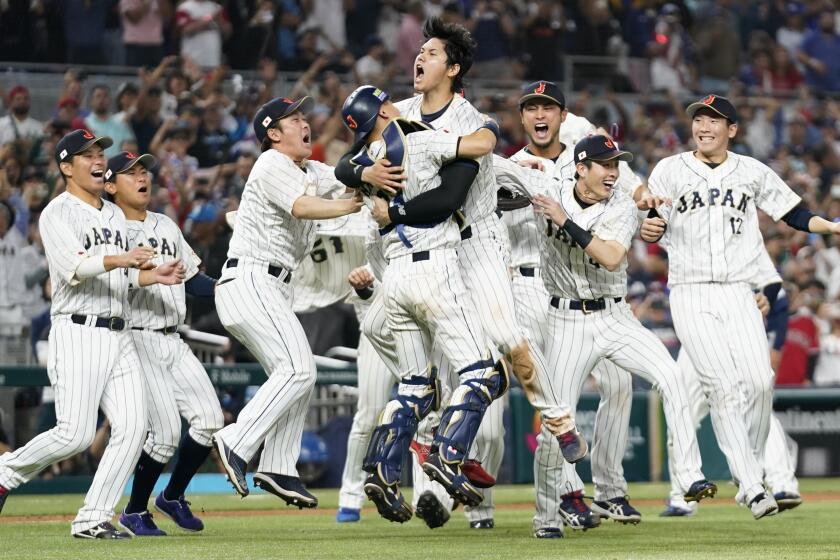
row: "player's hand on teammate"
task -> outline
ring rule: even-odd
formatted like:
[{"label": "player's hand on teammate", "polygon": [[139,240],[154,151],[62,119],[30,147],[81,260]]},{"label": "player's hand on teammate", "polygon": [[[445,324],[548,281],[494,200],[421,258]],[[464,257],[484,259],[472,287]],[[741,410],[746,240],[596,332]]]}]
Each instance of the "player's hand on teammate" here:
[{"label": "player's hand on teammate", "polygon": [[381,228],[388,226],[391,222],[389,214],[389,203],[383,198],[379,196],[374,196],[370,198],[371,203],[371,214],[377,225]]},{"label": "player's hand on teammate", "polygon": [[367,288],[373,285],[375,279],[373,275],[367,267],[364,266],[358,267],[351,271],[348,277],[348,281],[355,290],[359,290]]},{"label": "player's hand on teammate", "polygon": [[344,205],[346,210],[343,215],[355,213],[359,211],[364,204],[364,201],[362,195],[359,191],[355,191],[351,194],[347,194],[338,199],[339,203]]},{"label": "player's hand on teammate", "polygon": [[640,235],[643,240],[649,243],[654,243],[658,241],[665,232],[667,223],[663,218],[659,217],[651,218],[649,217],[644,219],[640,228]]},{"label": "player's hand on teammate", "polygon": [[183,283],[185,276],[185,269],[180,258],[165,263],[156,267],[154,270],[154,276],[157,283],[167,285],[173,285]]},{"label": "player's hand on teammate", "polygon": [[564,227],[568,217],[559,202],[544,195],[540,194],[535,196],[531,199],[532,204],[537,215],[546,217],[552,220],[555,225],[560,228]]},{"label": "player's hand on teammate", "polygon": [[140,268],[153,258],[155,256],[155,252],[152,248],[143,246],[138,246],[121,255],[120,268]]},{"label": "player's hand on teammate", "polygon": [[533,169],[541,171],[545,171],[545,167],[542,161],[535,159],[524,159],[517,161],[518,165],[526,168]]},{"label": "player's hand on teammate", "polygon": [[389,160],[385,159],[380,159],[375,162],[373,166],[364,168],[361,178],[365,182],[391,195],[393,195],[403,188],[403,181],[407,179],[402,166],[392,166]]},{"label": "player's hand on teammate", "polygon": [[759,292],[760,293],[753,294],[758,308],[762,315],[762,316],[766,317],[769,313],[770,309],[770,304],[768,299],[763,293]]},{"label": "player's hand on teammate", "polygon": [[665,198],[654,195],[647,191],[639,197],[639,199],[636,203],[637,208],[640,210],[646,210],[657,209],[661,205],[666,204],[670,204],[670,199]]}]

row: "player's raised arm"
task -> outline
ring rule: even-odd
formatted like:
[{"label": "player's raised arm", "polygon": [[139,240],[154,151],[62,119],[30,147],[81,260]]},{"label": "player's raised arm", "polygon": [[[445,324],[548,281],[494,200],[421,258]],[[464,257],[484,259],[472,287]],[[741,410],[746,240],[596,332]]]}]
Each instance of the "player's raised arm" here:
[{"label": "player's raised arm", "polygon": [[488,119],[483,126],[471,134],[461,137],[458,144],[457,153],[458,157],[477,159],[492,152],[495,147],[497,141],[500,133],[498,123],[492,119]]}]

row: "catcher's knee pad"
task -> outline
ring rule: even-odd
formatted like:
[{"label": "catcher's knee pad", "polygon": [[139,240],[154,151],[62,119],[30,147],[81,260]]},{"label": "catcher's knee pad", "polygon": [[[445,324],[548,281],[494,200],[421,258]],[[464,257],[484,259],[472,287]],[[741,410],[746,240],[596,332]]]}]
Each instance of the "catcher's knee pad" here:
[{"label": "catcher's knee pad", "polygon": [[396,398],[387,403],[383,411],[378,425],[373,431],[363,463],[363,469],[368,472],[374,472],[378,465],[381,466],[380,472],[388,484],[400,480],[402,463],[420,421],[432,411],[439,409],[441,392],[437,376],[436,368],[431,367],[429,376],[414,376],[401,382],[401,385],[424,386],[420,395],[412,395],[398,394]]},{"label": "catcher's knee pad", "polygon": [[[464,380],[454,391],[449,404],[444,411],[434,441],[434,445],[443,459],[448,462],[462,462],[474,440],[487,407],[506,392],[510,383],[508,364],[503,360],[499,360],[492,369],[488,368],[481,375]],[[461,374],[467,373],[462,370]]]}]

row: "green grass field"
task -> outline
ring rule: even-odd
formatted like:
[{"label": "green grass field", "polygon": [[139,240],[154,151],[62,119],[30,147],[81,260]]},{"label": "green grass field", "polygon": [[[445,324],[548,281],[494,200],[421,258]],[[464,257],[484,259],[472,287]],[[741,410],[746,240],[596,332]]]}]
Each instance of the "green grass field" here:
[{"label": "green grass field", "polygon": [[192,496],[193,510],[203,517],[207,528],[200,534],[187,534],[176,529],[168,520],[157,520],[169,537],[115,542],[83,541],[69,537],[69,523],[82,501],[82,495],[11,495],[0,519],[0,559],[38,559],[42,558],[224,560],[275,558],[468,559],[511,558],[674,559],[836,559],[840,558],[840,490],[837,479],[805,480],[801,486],[806,502],[799,508],[755,522],[747,509],[734,505],[734,488],[722,482],[719,497],[703,503],[697,515],[691,518],[658,518],[667,489],[665,484],[632,484],[629,495],[643,514],[643,522],[635,527],[604,521],[601,527],[585,533],[567,531],[563,540],[537,540],[531,536],[533,488],[525,486],[498,486],[495,530],[471,531],[459,510],[445,527],[431,531],[417,518],[401,526],[381,519],[372,508],[365,508],[361,523],[338,525],[334,520],[337,490],[317,491],[322,506],[312,511],[298,511],[287,507],[270,495],[251,496],[243,501],[235,496]]}]

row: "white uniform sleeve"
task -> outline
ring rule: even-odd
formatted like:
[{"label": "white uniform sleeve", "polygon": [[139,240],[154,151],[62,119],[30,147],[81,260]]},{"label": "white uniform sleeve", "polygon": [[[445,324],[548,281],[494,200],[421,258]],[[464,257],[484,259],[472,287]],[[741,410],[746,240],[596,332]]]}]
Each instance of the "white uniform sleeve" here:
[{"label": "white uniform sleeve", "polygon": [[621,202],[615,204],[611,204],[607,211],[592,231],[593,235],[604,241],[616,241],[629,250],[634,235],[638,224],[635,206],[630,199],[622,196]]},{"label": "white uniform sleeve", "polygon": [[493,167],[498,187],[503,187],[530,198],[539,194],[552,196],[554,180],[548,177],[541,171],[524,167],[506,158],[493,154]]},{"label": "white uniform sleeve", "polygon": [[433,167],[438,167],[448,161],[456,158],[460,135],[444,130],[435,130],[437,131],[423,132],[421,138],[422,146]]},{"label": "white uniform sleeve", "polygon": [[773,218],[774,222],[779,220],[799,203],[802,199],[794,192],[787,185],[775,172],[764,164],[760,164],[761,171],[763,171],[763,175],[758,178],[757,189],[755,200],[757,206]]},{"label": "white uniform sleeve", "polygon": [[185,269],[185,279],[188,280],[198,273],[201,260],[183,236],[183,233],[179,231],[180,254],[182,259],[182,263]]},{"label": "white uniform sleeve", "polygon": [[332,199],[337,198],[346,192],[347,187],[344,184],[337,180],[334,174],[334,167],[328,165],[321,162],[313,161],[309,163],[310,169],[314,171],[317,178],[317,196],[324,198],[328,198]]},{"label": "white uniform sleeve", "polygon": [[300,177],[301,170],[294,168],[294,163],[284,156],[277,153],[277,157],[265,162],[266,164],[260,166],[255,181],[262,187],[268,198],[286,212],[291,214],[293,205],[298,198],[306,193],[307,182]]},{"label": "white uniform sleeve", "polygon": [[73,287],[81,282],[75,275],[77,268],[89,255],[77,235],[69,225],[51,212],[44,211],[39,218],[39,227],[44,247],[50,266]]},{"label": "white uniform sleeve", "polygon": [[558,135],[561,142],[567,146],[573,149],[576,144],[586,136],[594,134],[596,129],[595,125],[584,117],[576,115],[570,112],[567,112],[566,118],[561,127]]}]

